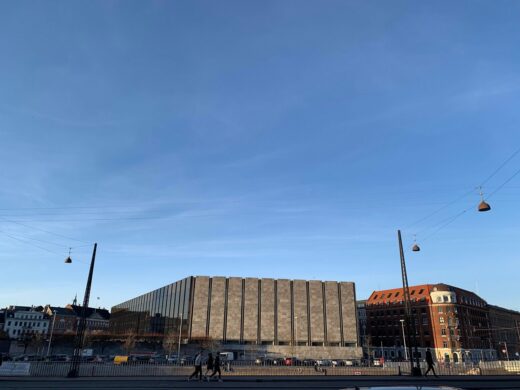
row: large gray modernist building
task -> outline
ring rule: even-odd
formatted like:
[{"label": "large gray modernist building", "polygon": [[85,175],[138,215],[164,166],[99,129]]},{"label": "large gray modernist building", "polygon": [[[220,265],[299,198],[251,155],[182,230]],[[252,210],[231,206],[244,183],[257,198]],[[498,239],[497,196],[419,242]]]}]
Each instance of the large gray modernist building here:
[{"label": "large gray modernist building", "polygon": [[359,358],[362,352],[360,348],[354,283],[347,282],[291,280],[281,279],[195,276],[187,278],[112,307],[111,329],[114,334],[159,337],[170,333],[181,334],[185,344],[192,345],[204,340],[210,340],[223,344],[221,349],[242,351],[246,348],[255,353],[289,354],[300,357]]}]

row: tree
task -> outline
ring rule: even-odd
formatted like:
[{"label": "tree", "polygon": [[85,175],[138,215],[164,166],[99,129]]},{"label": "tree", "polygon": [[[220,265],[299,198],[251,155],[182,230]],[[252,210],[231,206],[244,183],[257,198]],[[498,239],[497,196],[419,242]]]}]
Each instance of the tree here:
[{"label": "tree", "polygon": [[178,349],[179,341],[179,336],[176,331],[171,330],[164,336],[162,346],[163,344],[163,348],[167,353],[168,355],[172,355],[172,352],[177,350]]},{"label": "tree", "polygon": [[33,334],[30,340],[30,344],[34,351],[35,349],[38,355],[39,353],[40,355],[40,350],[43,348],[44,344],[44,339],[42,334],[40,333],[36,333],[34,334]]},{"label": "tree", "polygon": [[215,351],[219,349],[220,349],[220,342],[210,337],[204,337],[196,340],[195,339],[195,343],[199,345],[201,349],[211,351]]},{"label": "tree", "polygon": [[104,333],[102,334],[97,334],[92,336],[92,346],[97,345],[100,350],[100,353],[103,354],[107,346],[109,346],[113,340],[113,336],[110,334]]},{"label": "tree", "polygon": [[91,346],[93,341],[93,335],[91,330],[86,329],[83,338],[83,347],[86,348]]},{"label": "tree", "polygon": [[128,334],[122,346],[127,355],[129,355],[132,350],[134,349],[136,342],[136,335],[135,333],[132,333]]}]

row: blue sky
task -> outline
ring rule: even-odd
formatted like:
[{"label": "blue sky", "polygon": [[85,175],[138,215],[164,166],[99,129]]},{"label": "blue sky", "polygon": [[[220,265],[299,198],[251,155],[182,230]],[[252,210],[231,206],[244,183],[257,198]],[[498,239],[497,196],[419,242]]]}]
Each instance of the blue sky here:
[{"label": "blue sky", "polygon": [[[107,307],[189,275],[251,276],[355,281],[359,298],[366,298],[373,289],[393,288],[401,284],[396,232],[401,227],[408,248],[415,232],[423,251],[407,254],[410,284],[443,282],[476,291],[489,302],[520,310],[520,302],[513,290],[519,279],[518,252],[520,174],[491,197],[491,213],[476,213],[479,196],[476,190],[419,224],[413,223],[476,187],[520,147],[520,50],[520,3],[513,1],[239,1],[172,1],[4,2],[0,18],[0,256],[1,268],[0,306],[15,304],[65,304],[83,293],[93,241],[99,245],[91,303]],[[520,168],[519,154],[483,186],[485,194],[494,191]],[[468,208],[468,212],[428,238],[446,219]],[[63,264],[71,246],[74,264]]]}]

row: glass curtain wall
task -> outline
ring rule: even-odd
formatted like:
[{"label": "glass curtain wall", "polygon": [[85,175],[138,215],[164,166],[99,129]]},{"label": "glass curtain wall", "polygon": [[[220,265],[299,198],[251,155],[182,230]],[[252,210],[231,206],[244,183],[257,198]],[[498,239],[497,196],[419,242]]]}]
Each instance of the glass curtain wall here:
[{"label": "glass curtain wall", "polygon": [[190,295],[193,282],[193,278],[189,277],[182,280],[163,287],[112,307],[110,325],[111,333],[119,335],[127,335],[134,334],[138,336],[145,337],[161,336],[172,332],[179,333],[180,327],[182,321],[182,331],[183,339],[187,335],[189,327],[190,305]]}]

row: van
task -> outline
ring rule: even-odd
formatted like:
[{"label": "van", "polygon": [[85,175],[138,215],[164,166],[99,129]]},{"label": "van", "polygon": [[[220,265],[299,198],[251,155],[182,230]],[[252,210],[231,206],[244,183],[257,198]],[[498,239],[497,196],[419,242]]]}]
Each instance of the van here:
[{"label": "van", "polygon": [[123,355],[116,355],[114,358],[114,364],[117,365],[127,364],[129,356]]},{"label": "van", "polygon": [[219,354],[221,361],[233,361],[234,359],[234,353],[232,352],[222,352]]}]

